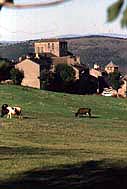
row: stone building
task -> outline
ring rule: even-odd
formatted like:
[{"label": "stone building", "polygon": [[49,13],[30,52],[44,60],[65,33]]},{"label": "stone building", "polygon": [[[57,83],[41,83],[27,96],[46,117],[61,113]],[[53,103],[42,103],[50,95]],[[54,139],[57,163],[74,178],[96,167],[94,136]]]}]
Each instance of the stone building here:
[{"label": "stone building", "polygon": [[111,73],[112,73],[119,70],[119,66],[118,66],[111,61],[107,66],[106,64],[105,70],[108,74]]},{"label": "stone building", "polygon": [[121,86],[118,90],[118,96],[121,97],[125,98],[127,95],[127,75],[124,75],[121,80],[122,81],[122,85]]},{"label": "stone building", "polygon": [[90,68],[89,74],[97,78],[102,76],[102,72],[93,68],[91,70]]},{"label": "stone building", "polygon": [[67,56],[68,54],[68,50],[67,41],[60,39],[44,39],[46,40],[41,40],[37,42],[36,41],[34,45],[35,51],[35,53],[38,54],[46,53],[50,53],[56,56],[56,57],[60,57]]},{"label": "stone building", "polygon": [[15,65],[15,67],[24,72],[24,77],[21,84],[22,86],[26,86],[35,88],[39,88],[40,89],[40,65],[38,63],[27,58],[26,59],[22,61]]}]

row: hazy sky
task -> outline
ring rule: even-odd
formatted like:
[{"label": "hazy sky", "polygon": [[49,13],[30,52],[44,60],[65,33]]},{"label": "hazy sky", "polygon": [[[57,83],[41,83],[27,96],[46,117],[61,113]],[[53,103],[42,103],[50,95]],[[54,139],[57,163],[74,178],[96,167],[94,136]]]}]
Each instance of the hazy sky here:
[{"label": "hazy sky", "polygon": [[[110,4],[117,0],[71,0],[67,2],[53,7],[22,9],[16,9],[2,8],[0,15],[0,40],[21,40],[32,39],[52,37],[69,34],[95,34],[110,33],[125,34],[127,33],[127,29],[121,29],[120,25],[119,20],[112,23],[107,23],[107,14],[106,10]],[[22,3],[29,2],[29,0],[15,0],[15,3]],[[42,2],[47,0],[38,0],[38,2]],[[32,2],[37,2],[37,0],[32,0]],[[47,1],[53,1],[49,0]]]}]

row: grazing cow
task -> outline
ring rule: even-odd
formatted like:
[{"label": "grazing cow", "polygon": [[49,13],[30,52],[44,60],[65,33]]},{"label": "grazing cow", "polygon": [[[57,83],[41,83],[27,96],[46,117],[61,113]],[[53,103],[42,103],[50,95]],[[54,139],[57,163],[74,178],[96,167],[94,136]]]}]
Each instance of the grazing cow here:
[{"label": "grazing cow", "polygon": [[90,118],[91,116],[91,109],[89,108],[79,108],[77,112],[75,113],[75,117],[82,115],[82,116],[88,114]]},{"label": "grazing cow", "polygon": [[12,115],[16,115],[20,117],[18,118],[21,118],[21,107],[11,107],[6,104],[3,104],[1,110],[1,116],[2,118],[5,114],[6,115],[8,116],[6,117],[11,119],[12,117]]}]

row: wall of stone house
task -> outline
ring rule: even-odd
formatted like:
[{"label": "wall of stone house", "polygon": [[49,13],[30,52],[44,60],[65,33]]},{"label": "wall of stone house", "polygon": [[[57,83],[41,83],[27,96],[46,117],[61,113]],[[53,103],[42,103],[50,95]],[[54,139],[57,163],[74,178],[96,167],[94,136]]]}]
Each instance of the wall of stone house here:
[{"label": "wall of stone house", "polygon": [[35,52],[36,54],[43,53],[51,53],[58,57],[67,56],[68,52],[67,42],[66,41],[52,40],[51,41],[47,41],[35,42],[34,46],[35,48]]},{"label": "wall of stone house", "polygon": [[43,53],[43,52],[46,53],[51,53],[59,57],[60,56],[59,45],[59,41],[55,41],[57,42],[36,42],[35,45],[35,52],[36,54]]},{"label": "wall of stone house", "polygon": [[105,71],[109,74],[110,73],[112,73],[119,70],[118,67],[105,67]]},{"label": "wall of stone house", "polygon": [[100,76],[102,76],[101,72],[92,68],[92,70],[91,68],[89,74],[97,78]]},{"label": "wall of stone house", "polygon": [[78,56],[74,57],[68,56],[65,56],[61,57],[52,57],[52,62],[55,66],[55,64],[60,64],[67,63],[69,65],[74,65],[78,63],[79,65],[80,63],[80,58]]},{"label": "wall of stone house", "polygon": [[127,81],[123,80],[124,84],[121,86],[122,87],[118,89],[118,95],[122,97],[126,97],[127,87]]},{"label": "wall of stone house", "polygon": [[14,66],[20,70],[23,70],[24,74],[24,79],[22,81],[21,85],[35,88],[39,88],[40,90],[40,78],[39,80],[40,74],[40,68],[39,64],[37,64],[32,61],[28,59],[25,60],[17,64],[18,65]]},{"label": "wall of stone house", "polygon": [[126,92],[127,90],[127,81],[123,80],[125,81],[123,81],[124,83],[121,88]]},{"label": "wall of stone house", "polygon": [[125,98],[126,96],[125,90],[123,88],[119,88],[118,91],[118,96],[121,97]]},{"label": "wall of stone house", "polygon": [[67,63],[67,56],[63,57],[52,57],[52,64],[54,65]]},{"label": "wall of stone house", "polygon": [[79,74],[80,76],[79,70],[77,68],[73,67],[73,68],[75,72],[75,80],[78,80],[79,78]]},{"label": "wall of stone house", "polygon": [[114,71],[114,68],[112,67],[106,67],[105,70],[108,74],[111,73],[115,72]]},{"label": "wall of stone house", "polygon": [[72,65],[79,64],[80,64],[80,57],[78,56],[67,56],[67,63]]}]

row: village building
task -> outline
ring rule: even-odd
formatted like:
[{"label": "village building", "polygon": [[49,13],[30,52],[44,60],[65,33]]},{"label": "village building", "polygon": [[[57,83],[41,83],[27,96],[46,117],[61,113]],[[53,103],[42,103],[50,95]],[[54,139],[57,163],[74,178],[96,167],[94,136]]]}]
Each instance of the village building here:
[{"label": "village building", "polygon": [[92,77],[93,76],[97,78],[102,76],[102,74],[100,66],[98,64],[94,64],[94,67],[90,69],[89,73]]},{"label": "village building", "polygon": [[50,65],[50,71],[54,72],[55,65],[65,63],[73,67],[73,68],[75,72],[75,78],[76,80],[79,79],[80,73],[83,69],[84,65],[83,67],[80,63],[80,57],[72,54],[72,53],[68,51],[67,42],[63,40],[55,39],[50,39],[52,40],[46,39],[48,40],[42,40],[38,42],[35,42],[35,54],[34,54],[31,56],[27,56],[24,58],[20,57],[18,62],[15,67],[24,72],[24,78],[22,81],[21,85],[26,86],[37,88],[41,88],[40,73],[44,64]]},{"label": "village building", "polygon": [[27,58],[25,59],[17,64],[16,63],[15,67],[24,72],[24,77],[21,84],[22,86],[26,86],[35,88],[39,88],[40,89],[40,65],[35,61],[31,60]]},{"label": "village building", "polygon": [[127,95],[127,75],[124,75],[121,80],[122,81],[122,85],[121,86],[118,90],[118,96],[121,97],[125,98]]},{"label": "village building", "polygon": [[67,41],[60,39],[44,39],[46,40],[41,40],[37,42],[36,41],[34,45],[35,51],[35,53],[38,54],[46,53],[50,53],[56,56],[56,57],[60,57],[67,56],[68,54],[68,52]]},{"label": "village building", "polygon": [[111,73],[112,73],[119,70],[119,66],[118,66],[111,61],[110,63],[106,65],[105,70],[108,74]]}]

